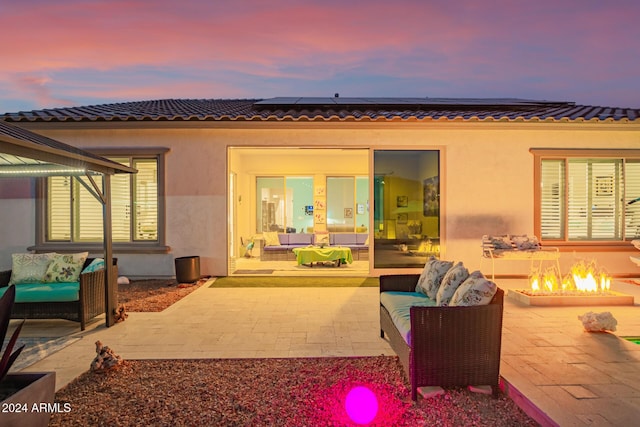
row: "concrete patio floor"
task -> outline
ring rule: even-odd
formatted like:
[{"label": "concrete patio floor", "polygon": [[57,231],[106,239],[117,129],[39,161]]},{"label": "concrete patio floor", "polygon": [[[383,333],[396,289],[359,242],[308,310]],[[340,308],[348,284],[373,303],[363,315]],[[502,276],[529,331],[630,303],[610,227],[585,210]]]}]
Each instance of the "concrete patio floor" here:
[{"label": "concrete patio floor", "polygon": [[[87,370],[95,354],[95,341],[100,340],[126,359],[221,358],[308,357],[394,355],[387,342],[379,338],[378,289],[374,288],[218,288],[210,288],[208,283],[161,313],[130,313],[127,321],[105,329],[102,318],[92,323],[86,331],[80,332],[77,324],[65,321],[27,321],[22,336],[70,336],[82,338],[69,346],[29,367],[24,371],[57,371],[57,390]],[[579,426],[635,425],[640,416],[640,347],[619,337],[640,335],[640,307],[528,307],[505,299],[501,372],[506,392],[542,425]],[[577,317],[588,311],[610,311],[619,322],[616,333],[586,333]],[[640,304],[640,287],[614,279],[612,290],[634,295],[636,304]],[[504,290],[526,288],[525,280],[496,280]]]}]

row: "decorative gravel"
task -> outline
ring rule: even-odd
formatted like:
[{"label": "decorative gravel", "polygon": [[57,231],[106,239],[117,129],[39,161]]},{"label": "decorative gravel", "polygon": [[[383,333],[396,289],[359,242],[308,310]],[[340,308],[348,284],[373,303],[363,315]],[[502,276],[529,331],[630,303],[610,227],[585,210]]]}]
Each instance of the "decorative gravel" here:
[{"label": "decorative gravel", "polygon": [[443,395],[413,403],[397,357],[379,356],[359,358],[168,360],[128,361],[106,373],[87,372],[56,393],[56,402],[69,404],[72,412],[53,414],[50,426],[264,426],[355,426],[346,413],[344,404],[347,393],[355,386],[366,386],[376,394],[379,410],[371,425],[380,426],[533,426],[537,425],[508,398],[502,395],[498,397],[470,392],[465,389],[450,389]]},{"label": "decorative gravel", "polygon": [[194,283],[179,283],[174,280],[168,279],[147,279],[145,280],[132,280],[128,285],[118,285],[118,298],[119,304],[124,304],[127,312],[160,312],[192,292],[206,282],[206,278]]}]

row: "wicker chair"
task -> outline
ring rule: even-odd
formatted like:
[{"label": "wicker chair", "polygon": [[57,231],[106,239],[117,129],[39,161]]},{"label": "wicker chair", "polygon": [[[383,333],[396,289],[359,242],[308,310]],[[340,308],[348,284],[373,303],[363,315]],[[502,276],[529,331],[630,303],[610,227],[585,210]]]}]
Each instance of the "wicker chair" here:
[{"label": "wicker chair", "polygon": [[[380,305],[380,320],[381,338],[386,333],[392,348],[399,357],[411,386],[411,396],[414,402],[417,398],[417,388],[425,386],[434,386],[449,387],[475,385],[490,385],[495,396],[498,391],[504,292],[499,289],[489,305],[466,307],[411,307],[411,347],[407,344],[393,323],[390,314],[384,306]],[[414,292],[419,275],[415,274],[380,276],[380,292],[391,291]]]},{"label": "wicker chair", "polygon": [[[66,302],[29,302],[15,303],[10,318],[17,319],[64,319],[79,322],[81,330],[85,330],[86,323],[93,318],[105,312],[105,278],[104,269],[95,272],[80,274],[79,300]],[[11,270],[0,272],[0,287],[8,286],[11,275]],[[116,259],[114,259],[114,277],[117,277]],[[85,263],[85,267],[94,259],[90,258]]]}]

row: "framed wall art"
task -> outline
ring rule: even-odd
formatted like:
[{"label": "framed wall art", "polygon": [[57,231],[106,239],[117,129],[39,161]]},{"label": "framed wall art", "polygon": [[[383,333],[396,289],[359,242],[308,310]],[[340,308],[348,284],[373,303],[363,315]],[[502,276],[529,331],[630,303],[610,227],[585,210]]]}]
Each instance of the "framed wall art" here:
[{"label": "framed wall art", "polygon": [[423,216],[439,216],[439,177],[435,176],[425,179],[423,182],[423,195],[424,199],[423,204]]}]

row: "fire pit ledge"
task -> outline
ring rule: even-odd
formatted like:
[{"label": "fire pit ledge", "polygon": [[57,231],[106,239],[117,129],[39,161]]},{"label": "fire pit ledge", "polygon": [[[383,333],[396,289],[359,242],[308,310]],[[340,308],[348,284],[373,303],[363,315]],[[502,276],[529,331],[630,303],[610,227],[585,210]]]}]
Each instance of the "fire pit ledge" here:
[{"label": "fire pit ledge", "polygon": [[571,294],[537,292],[518,290],[509,290],[507,294],[507,299],[521,303],[530,306],[621,306],[634,305],[634,296],[628,295],[609,290],[609,291],[590,294],[585,292],[581,295]]}]

